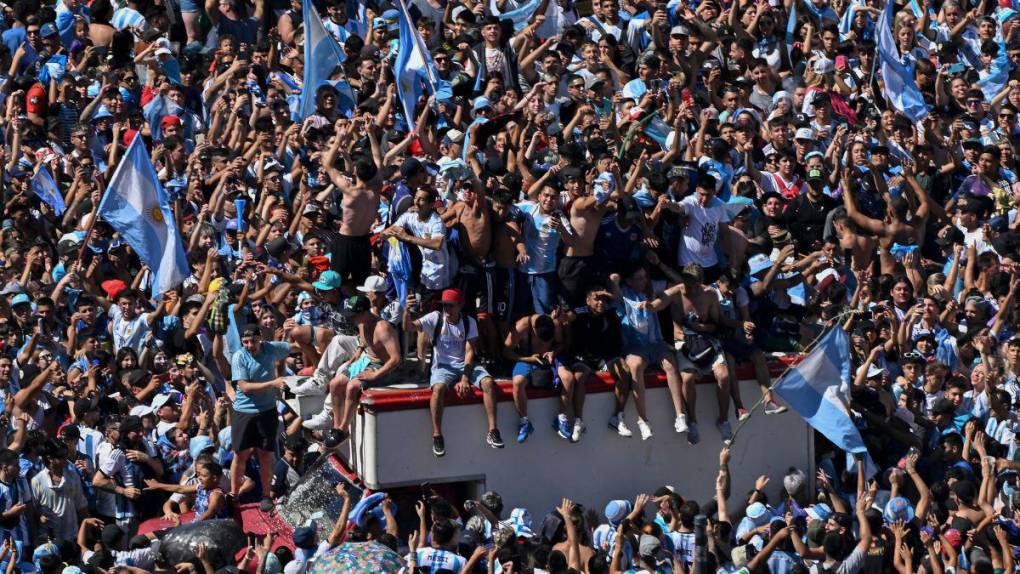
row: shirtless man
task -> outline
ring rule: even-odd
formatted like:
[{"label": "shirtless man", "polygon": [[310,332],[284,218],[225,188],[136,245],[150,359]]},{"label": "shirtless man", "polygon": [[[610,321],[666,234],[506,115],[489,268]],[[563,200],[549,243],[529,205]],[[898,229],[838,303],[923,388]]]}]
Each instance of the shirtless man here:
[{"label": "shirtless man", "polygon": [[[850,193],[844,193],[843,198],[848,217],[859,227],[878,238],[881,270],[883,274],[893,274],[896,270],[896,261],[891,252],[893,245],[910,246],[919,246],[923,241],[926,224],[930,209],[930,203],[927,193],[915,178],[912,164],[904,164],[902,173],[904,181],[913,192],[918,204],[909,222],[907,216],[911,207],[905,195],[892,200],[887,207],[885,217],[881,220],[871,218],[860,211]],[[887,187],[883,177],[876,170],[872,171],[876,187],[885,195]],[[846,168],[843,173],[842,184],[844,190],[852,189],[850,178],[850,169]]]},{"label": "shirtless man", "polygon": [[[711,372],[717,380],[717,396],[719,412],[715,423],[724,442],[732,439],[732,431],[728,419],[730,392],[730,375],[724,352],[716,337],[722,326],[721,313],[718,296],[710,289],[704,286],[701,267],[695,264],[687,264],[681,272],[681,282],[667,289],[662,296],[669,303],[674,326],[674,337],[678,344],[677,355],[677,365],[681,375],[682,391],[682,412],[678,410],[678,428],[686,415],[688,441],[691,445],[700,442],[700,435],[697,425],[696,400],[696,385],[699,378]],[[693,338],[698,338],[713,345],[713,349],[700,361],[690,356],[696,349],[693,345]]]},{"label": "shirtless man", "polygon": [[486,268],[488,292],[483,300],[482,310],[495,321],[495,329],[487,333],[481,325],[482,335],[487,340],[486,345],[489,349],[496,350],[500,348],[502,338],[509,330],[514,301],[516,266],[525,263],[528,257],[522,234],[520,221],[512,217],[513,193],[507,190],[497,190],[491,200],[492,212],[491,216],[492,242],[491,254],[494,265]]},{"label": "shirtless man", "polygon": [[369,300],[363,295],[359,294],[349,297],[344,303],[344,313],[357,328],[361,353],[354,356],[329,383],[330,400],[332,405],[334,428],[327,433],[324,443],[327,448],[332,448],[343,442],[349,435],[349,426],[360,399],[363,388],[385,385],[398,366],[401,358],[399,341],[396,329],[390,322],[381,319],[371,313]]},{"label": "shirtless man", "polygon": [[[371,272],[371,248],[370,241],[371,229],[377,217],[381,189],[377,178],[378,172],[377,164],[373,161],[361,160],[354,162],[355,181],[351,184],[336,167],[334,161],[341,142],[348,142],[349,138],[338,135],[333,141],[322,161],[332,183],[342,194],[341,208],[342,220],[338,239],[331,248],[331,264],[348,286],[362,284]],[[377,147],[372,130],[368,131],[373,148]],[[347,130],[338,122],[338,134],[347,134]]]},{"label": "shirtless man", "polygon": [[594,257],[594,245],[603,215],[609,210],[608,196],[613,190],[612,179],[608,179],[609,184],[600,179],[593,183],[600,190],[597,194],[586,188],[584,178],[580,170],[574,167],[564,168],[561,173],[570,202],[565,208],[569,215],[570,228],[565,231],[574,235],[574,242],[568,243],[565,256],[561,259],[557,270],[563,297],[571,309],[576,310],[586,308],[586,293],[597,281]]},{"label": "shirtless man", "polygon": [[487,359],[498,355],[498,348],[490,345],[492,338],[486,334],[493,332],[492,321],[486,308],[477,309],[476,301],[480,292],[486,293],[486,269],[492,265],[490,257],[493,241],[492,209],[481,188],[480,182],[475,181],[470,187],[463,188],[463,201],[458,201],[440,215],[445,227],[458,229],[462,247],[459,271],[459,289],[465,297],[465,312],[472,314],[477,313],[478,327],[483,345],[480,351]]},{"label": "shirtless man", "polygon": [[869,235],[861,233],[860,227],[855,224],[844,209],[836,208],[833,215],[833,227],[839,242],[840,251],[850,251],[850,267],[856,274],[870,268],[872,264],[872,255],[875,251],[876,239]]},{"label": "shirtless man", "polygon": [[524,443],[534,430],[533,425],[528,418],[527,403],[527,386],[552,387],[552,369],[556,369],[566,392],[566,381],[570,381],[570,393],[574,390],[574,378],[568,367],[556,361],[556,353],[562,350],[562,330],[552,316],[536,314],[520,318],[505,339],[503,353],[505,358],[515,363],[512,372],[513,396],[514,404],[520,418],[517,439],[518,443]]}]

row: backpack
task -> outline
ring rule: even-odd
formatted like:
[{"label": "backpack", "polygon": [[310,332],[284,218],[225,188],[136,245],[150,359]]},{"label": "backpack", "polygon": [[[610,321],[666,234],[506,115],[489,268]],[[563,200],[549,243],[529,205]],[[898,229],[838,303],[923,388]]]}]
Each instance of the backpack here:
[{"label": "backpack", "polygon": [[719,350],[716,342],[708,336],[690,331],[684,331],[684,338],[682,342],[681,351],[690,362],[699,367],[707,367],[711,365]]}]

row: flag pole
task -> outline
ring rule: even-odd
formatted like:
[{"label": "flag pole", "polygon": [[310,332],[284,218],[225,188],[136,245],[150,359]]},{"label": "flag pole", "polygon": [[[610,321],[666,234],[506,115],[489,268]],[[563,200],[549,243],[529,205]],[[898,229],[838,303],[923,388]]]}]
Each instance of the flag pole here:
[{"label": "flag pole", "polygon": [[[765,402],[766,396],[771,396],[771,392],[789,371],[799,364],[799,360],[798,363],[789,365],[777,376],[769,387],[767,393],[763,393],[761,398],[748,410],[748,415],[744,420],[738,421],[728,445],[732,445],[743,426],[749,421],[756,411],[762,408]],[[832,319],[832,326],[823,330],[816,338],[809,343],[801,353],[802,356],[811,352],[819,341],[834,328],[843,328],[841,322],[854,311],[852,309],[847,309]]]},{"label": "flag pole", "polygon": [[[427,53],[426,47],[422,44],[422,40],[415,27],[414,23],[411,19],[404,0],[398,0],[402,12],[408,24],[409,30],[417,47],[423,56]],[[425,64],[426,73],[433,95],[436,91],[436,82],[432,68],[426,61]]]},{"label": "flag pole", "polygon": [[[87,247],[99,216],[99,208],[108,191],[108,187],[106,186],[101,173],[95,172],[95,180],[98,185],[102,186],[102,190],[99,201],[93,208],[92,216],[85,236],[82,242],[76,259],[81,263],[84,251]],[[122,156],[121,161],[124,160]]]}]

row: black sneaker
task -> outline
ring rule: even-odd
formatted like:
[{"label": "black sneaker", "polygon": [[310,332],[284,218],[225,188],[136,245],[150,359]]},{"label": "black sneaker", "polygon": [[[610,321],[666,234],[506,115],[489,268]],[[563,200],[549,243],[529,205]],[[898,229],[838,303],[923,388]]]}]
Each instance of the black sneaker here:
[{"label": "black sneaker", "polygon": [[441,436],[433,436],[433,445],[432,449],[433,453],[436,457],[442,457],[446,454],[444,438],[440,435]]},{"label": "black sneaker", "polygon": [[487,433],[486,440],[487,444],[494,448],[499,449],[504,447],[504,443],[501,437],[501,435],[498,429],[493,429]]},{"label": "black sneaker", "polygon": [[274,508],[274,504],[271,498],[265,497],[261,500],[259,508],[263,513],[267,513],[271,512]]},{"label": "black sneaker", "polygon": [[323,444],[327,448],[335,448],[344,442],[349,436],[348,432],[343,429],[334,428],[328,431],[325,436]]}]

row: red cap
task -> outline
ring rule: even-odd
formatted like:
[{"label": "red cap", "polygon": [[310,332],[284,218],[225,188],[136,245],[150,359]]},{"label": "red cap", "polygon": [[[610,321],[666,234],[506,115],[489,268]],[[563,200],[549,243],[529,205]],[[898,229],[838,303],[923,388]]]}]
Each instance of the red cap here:
[{"label": "red cap", "polygon": [[111,279],[101,283],[101,287],[108,297],[112,299],[118,296],[121,292],[127,288],[127,284],[123,281],[118,279]]},{"label": "red cap", "polygon": [[463,296],[461,292],[457,289],[450,288],[442,291],[440,303],[463,303]]},{"label": "red cap", "polygon": [[26,112],[36,114],[45,114],[48,107],[48,99],[46,89],[39,83],[35,83],[28,91],[26,95]]},{"label": "red cap", "polygon": [[123,135],[122,142],[124,146],[129,146],[133,140],[135,136],[140,132],[134,129],[127,129]]},{"label": "red cap", "polygon": [[176,115],[167,115],[162,118],[160,122],[160,126],[164,129],[171,126],[181,126],[182,122],[180,117]]}]

